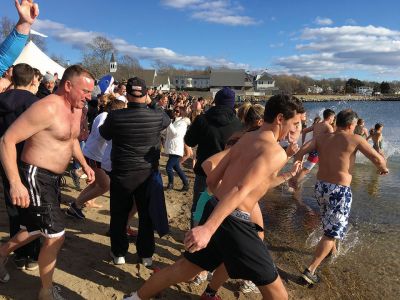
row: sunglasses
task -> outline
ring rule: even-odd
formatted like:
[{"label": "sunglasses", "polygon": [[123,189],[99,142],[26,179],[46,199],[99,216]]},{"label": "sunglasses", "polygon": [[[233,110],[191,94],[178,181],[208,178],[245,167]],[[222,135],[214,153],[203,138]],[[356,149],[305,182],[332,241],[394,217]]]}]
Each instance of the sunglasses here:
[{"label": "sunglasses", "polygon": [[180,110],[176,110],[173,112],[177,113],[180,113]]}]

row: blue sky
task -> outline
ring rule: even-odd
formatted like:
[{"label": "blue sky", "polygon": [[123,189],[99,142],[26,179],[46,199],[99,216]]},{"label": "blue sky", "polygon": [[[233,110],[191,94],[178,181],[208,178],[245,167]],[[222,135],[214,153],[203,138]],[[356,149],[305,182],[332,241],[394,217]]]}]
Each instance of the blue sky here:
[{"label": "blue sky", "polygon": [[[102,35],[112,40],[120,54],[128,54],[138,58],[142,66],[151,67],[156,60],[189,68],[219,67],[244,68],[248,70],[261,70],[266,68],[272,73],[292,73],[320,78],[339,77],[345,78],[352,77],[374,80],[398,80],[400,76],[400,25],[399,21],[400,1],[392,0],[370,1],[352,0],[320,1],[310,0],[297,1],[243,0],[160,0],[134,1],[54,0],[37,0],[40,6],[40,17],[33,28],[49,36],[47,53],[61,55],[73,63],[81,60],[81,47],[97,35]],[[12,0],[2,0],[1,4],[0,17],[5,15],[15,20],[17,16]]]}]

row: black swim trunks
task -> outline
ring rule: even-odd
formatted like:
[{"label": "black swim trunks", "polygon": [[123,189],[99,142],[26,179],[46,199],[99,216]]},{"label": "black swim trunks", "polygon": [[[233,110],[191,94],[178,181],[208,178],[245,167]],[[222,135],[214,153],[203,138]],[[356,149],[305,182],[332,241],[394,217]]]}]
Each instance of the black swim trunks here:
[{"label": "black swim trunks", "polygon": [[[266,285],[275,281],[278,276],[276,268],[266,246],[258,235],[258,231],[263,230],[260,226],[247,220],[244,212],[236,211],[225,219],[212,237],[207,247],[199,251],[193,253],[185,252],[184,257],[191,262],[205,270],[212,271],[216,269],[221,263],[224,263],[230,278],[249,280],[258,286]],[[213,197],[206,205],[200,224],[204,224],[207,219],[211,214],[217,202]]]},{"label": "black swim trunks", "polygon": [[59,201],[60,189],[60,181],[61,175],[49,171],[38,167],[21,162],[19,166],[19,170],[22,182],[24,184],[28,191],[30,199],[30,204],[28,208],[19,208],[21,223],[21,228],[27,230],[29,234],[36,234],[40,233],[47,238],[53,238],[62,236],[65,232],[65,218],[61,210]]}]

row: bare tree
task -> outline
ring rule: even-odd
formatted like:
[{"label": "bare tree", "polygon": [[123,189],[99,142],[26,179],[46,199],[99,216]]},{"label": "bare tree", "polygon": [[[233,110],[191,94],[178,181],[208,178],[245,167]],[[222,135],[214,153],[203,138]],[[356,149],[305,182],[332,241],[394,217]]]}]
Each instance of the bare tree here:
[{"label": "bare tree", "polygon": [[53,60],[62,66],[66,68],[67,66],[68,68],[68,60],[64,57],[62,55],[52,54],[51,57],[52,61]]},{"label": "bare tree", "polygon": [[6,16],[3,16],[0,20],[0,40],[3,41],[11,32],[15,26],[14,22]]},{"label": "bare tree", "polygon": [[117,71],[115,74],[115,78],[119,81],[124,81],[128,79],[138,72],[137,71],[142,69],[138,60],[129,55],[125,55],[118,58],[117,59],[118,66]]},{"label": "bare tree", "polygon": [[83,66],[89,70],[98,78],[104,75],[109,73],[109,64],[111,57],[112,53],[116,53],[115,48],[112,42],[106,38],[101,36],[96,36],[91,42],[87,44],[82,53],[83,58],[82,62]]}]

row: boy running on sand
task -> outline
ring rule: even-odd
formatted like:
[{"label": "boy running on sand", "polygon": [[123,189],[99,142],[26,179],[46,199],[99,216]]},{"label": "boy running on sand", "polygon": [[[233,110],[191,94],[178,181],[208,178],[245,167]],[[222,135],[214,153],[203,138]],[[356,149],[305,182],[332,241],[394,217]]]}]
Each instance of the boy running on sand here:
[{"label": "boy running on sand", "polygon": [[250,221],[250,213],[263,195],[274,186],[279,171],[287,163],[287,155],[277,141],[287,135],[290,130],[294,131],[296,126],[300,126],[300,115],[296,112],[302,110],[302,105],[297,99],[284,95],[278,95],[270,98],[265,106],[264,123],[259,130],[247,133],[231,148],[224,151],[224,156],[218,164],[207,176],[207,185],[215,196],[206,205],[200,225],[190,230],[186,235],[184,243],[186,251],[183,257],[174,264],[156,273],[136,292],[126,298],[130,300],[137,299],[148,299],[161,291],[165,288],[176,283],[189,280],[202,270],[214,270],[224,262],[228,273],[231,278],[239,278],[253,281],[257,286],[265,299],[287,299],[288,295],[265,245],[257,234],[257,226]]}]

